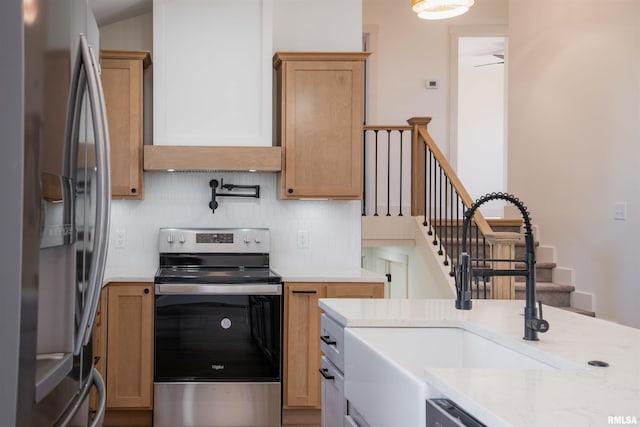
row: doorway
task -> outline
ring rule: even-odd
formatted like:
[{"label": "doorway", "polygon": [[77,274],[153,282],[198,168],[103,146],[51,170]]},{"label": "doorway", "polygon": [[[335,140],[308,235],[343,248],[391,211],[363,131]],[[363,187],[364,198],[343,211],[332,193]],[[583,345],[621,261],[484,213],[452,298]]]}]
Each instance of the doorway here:
[{"label": "doorway", "polygon": [[[489,192],[507,191],[507,184],[506,97],[507,93],[506,66],[508,59],[506,52],[506,29],[500,26],[491,28],[461,27],[451,33],[451,69],[452,73],[451,126],[451,162],[462,182],[474,200]],[[504,216],[504,201],[495,201],[484,205],[480,210],[485,217],[500,218]]]}]

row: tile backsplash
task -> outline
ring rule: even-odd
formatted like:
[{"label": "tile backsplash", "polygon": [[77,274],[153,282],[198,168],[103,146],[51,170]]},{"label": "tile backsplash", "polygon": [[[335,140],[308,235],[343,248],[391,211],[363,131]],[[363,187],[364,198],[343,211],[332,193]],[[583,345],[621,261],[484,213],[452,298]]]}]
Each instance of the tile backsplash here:
[{"label": "tile backsplash", "polygon": [[[109,248],[105,277],[153,277],[158,265],[158,229],[162,227],[265,227],[271,229],[271,265],[280,274],[299,275],[325,275],[330,272],[357,271],[360,267],[361,239],[360,201],[279,201],[276,196],[276,173],[220,172],[145,172],[145,195],[142,201],[113,200],[111,210],[111,222]],[[218,208],[213,215],[207,204],[211,201],[210,179],[222,179],[227,183],[243,185],[260,185],[261,198],[220,198]],[[309,239],[309,248],[297,248],[297,230],[307,230]],[[116,233],[125,236],[124,247],[116,247]]]}]

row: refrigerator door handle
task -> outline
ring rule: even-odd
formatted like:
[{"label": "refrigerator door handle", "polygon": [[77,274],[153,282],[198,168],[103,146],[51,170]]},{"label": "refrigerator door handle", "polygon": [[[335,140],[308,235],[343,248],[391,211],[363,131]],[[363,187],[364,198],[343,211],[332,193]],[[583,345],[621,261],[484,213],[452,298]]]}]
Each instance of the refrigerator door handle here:
[{"label": "refrigerator door handle", "polygon": [[74,403],[66,412],[63,416],[55,425],[55,427],[68,427],[88,397],[91,389],[95,384],[98,395],[98,406],[93,420],[90,422],[89,427],[99,427],[103,424],[106,405],[106,388],[102,377],[98,371],[94,368],[93,368],[87,379],[87,381],[80,391]]},{"label": "refrigerator door handle", "polygon": [[[82,346],[87,344],[90,338],[103,280],[108,244],[110,192],[111,194],[109,155],[109,139],[105,104],[96,61],[84,35],[80,35],[80,43],[78,56],[84,66],[91,110],[93,118],[93,127],[95,139],[96,163],[97,170],[96,183],[96,218],[94,234],[95,244],[93,260],[90,267],[89,278],[84,307],[74,348],[75,354],[79,354]],[[80,66],[76,65],[76,71],[79,71]]]},{"label": "refrigerator door handle", "polygon": [[103,378],[97,370],[98,369],[92,368],[92,377],[98,393],[98,406],[94,418],[88,427],[98,427],[102,426],[104,420],[104,416],[106,407],[106,389]]},{"label": "refrigerator door handle", "polygon": [[110,145],[108,129],[108,123],[103,91],[100,78],[100,66],[91,47],[87,45],[91,64],[91,68],[94,79],[93,90],[99,100],[99,107],[100,120],[103,130],[101,141],[96,138],[96,147],[98,167],[98,183],[96,217],[96,232],[95,237],[97,244],[96,251],[98,255],[96,261],[95,291],[90,308],[90,315],[84,340],[84,346],[89,343],[100,297],[101,290],[103,283],[107,257],[110,220],[111,183],[110,168]]}]

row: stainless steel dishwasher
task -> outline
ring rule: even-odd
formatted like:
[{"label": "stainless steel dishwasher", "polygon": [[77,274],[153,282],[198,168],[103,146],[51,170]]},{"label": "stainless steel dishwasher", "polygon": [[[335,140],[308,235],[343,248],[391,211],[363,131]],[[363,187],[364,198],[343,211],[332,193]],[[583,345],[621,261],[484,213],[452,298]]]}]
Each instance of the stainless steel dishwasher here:
[{"label": "stainless steel dishwasher", "polygon": [[426,402],[426,427],[486,427],[485,425],[459,407],[451,400],[442,398],[443,399],[428,399]]}]

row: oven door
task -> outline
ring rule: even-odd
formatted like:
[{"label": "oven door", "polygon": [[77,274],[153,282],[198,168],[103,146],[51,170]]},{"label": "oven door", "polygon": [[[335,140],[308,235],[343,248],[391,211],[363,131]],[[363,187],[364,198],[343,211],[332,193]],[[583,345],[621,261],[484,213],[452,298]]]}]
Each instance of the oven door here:
[{"label": "oven door", "polygon": [[155,382],[206,382],[217,381],[280,382],[282,296],[281,285],[202,285],[156,284],[155,311]]}]

